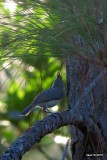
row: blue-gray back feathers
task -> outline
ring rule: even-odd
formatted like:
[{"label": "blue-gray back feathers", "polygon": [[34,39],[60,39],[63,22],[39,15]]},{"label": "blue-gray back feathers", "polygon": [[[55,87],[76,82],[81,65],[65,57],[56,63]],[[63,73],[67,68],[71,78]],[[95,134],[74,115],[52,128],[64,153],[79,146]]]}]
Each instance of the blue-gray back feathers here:
[{"label": "blue-gray back feathers", "polygon": [[47,106],[48,108],[47,104],[51,104],[52,105],[51,107],[53,107],[57,103],[63,98],[65,94],[64,83],[62,80],[62,78],[60,74],[58,74],[57,77],[50,88],[43,91],[37,95],[31,104],[22,111],[22,114],[27,116],[34,108],[35,106],[40,105],[42,107],[44,106],[45,107]]}]

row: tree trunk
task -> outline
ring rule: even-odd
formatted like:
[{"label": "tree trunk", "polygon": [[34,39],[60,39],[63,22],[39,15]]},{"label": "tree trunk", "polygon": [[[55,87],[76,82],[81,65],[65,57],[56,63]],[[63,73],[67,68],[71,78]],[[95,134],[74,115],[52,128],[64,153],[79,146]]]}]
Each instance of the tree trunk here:
[{"label": "tree trunk", "polygon": [[[83,115],[83,120],[84,122],[82,127],[81,125],[81,129],[76,127],[75,124],[71,126],[71,143],[72,159],[75,160],[107,160],[107,108],[107,75],[105,74],[104,74],[94,87],[92,87],[89,93],[84,96],[84,90],[94,81],[95,77],[96,77],[101,74],[104,70],[107,70],[105,67],[96,63],[96,64],[90,61],[86,62],[82,58],[78,59],[72,57],[72,56],[68,56],[66,67],[67,71],[67,87],[68,105],[71,110],[74,110],[71,114],[75,114],[75,110],[75,109],[79,111],[77,112],[82,114],[79,115]],[[79,102],[79,105],[76,105],[77,102]],[[90,123],[90,127],[89,129],[89,125]]]}]

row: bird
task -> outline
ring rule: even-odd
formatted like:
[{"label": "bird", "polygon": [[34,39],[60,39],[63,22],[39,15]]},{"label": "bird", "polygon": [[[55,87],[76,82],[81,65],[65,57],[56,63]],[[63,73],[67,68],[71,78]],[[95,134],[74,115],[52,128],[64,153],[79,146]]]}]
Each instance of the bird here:
[{"label": "bird", "polygon": [[31,111],[33,111],[35,107],[40,106],[42,108],[43,108],[44,111],[48,113],[52,113],[51,112],[48,108],[50,108],[58,104],[60,101],[65,95],[65,91],[64,82],[63,82],[61,74],[58,71],[56,78],[53,83],[51,87],[39,93],[34,99],[31,104],[24,109],[21,114],[23,116],[27,116],[29,115]]}]

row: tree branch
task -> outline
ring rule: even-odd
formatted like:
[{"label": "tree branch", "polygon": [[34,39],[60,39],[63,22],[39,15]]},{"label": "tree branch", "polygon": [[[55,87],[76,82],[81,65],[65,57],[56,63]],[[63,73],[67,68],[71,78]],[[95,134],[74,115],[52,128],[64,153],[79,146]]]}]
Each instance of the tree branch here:
[{"label": "tree branch", "polygon": [[[59,113],[54,113],[45,117],[44,119],[35,123],[31,128],[24,132],[24,134],[19,137],[5,152],[1,157],[0,160],[13,160],[15,157],[15,160],[19,160],[21,159],[23,154],[29,150],[31,150],[30,149],[34,143],[38,142],[46,135],[63,126],[70,125],[68,124],[73,124],[79,128],[82,129],[88,127],[90,128],[90,123],[89,122],[87,127],[86,125],[85,127],[84,118],[82,114],[75,110],[75,112],[74,114],[74,110],[66,110],[68,111],[57,112]],[[90,121],[90,118],[87,120]],[[93,130],[93,128],[91,129]]]},{"label": "tree branch", "polygon": [[[91,122],[90,124],[90,118],[87,119],[88,123],[85,123],[88,124],[87,126],[85,125],[84,120],[84,116],[76,110],[74,114],[74,110],[66,110],[68,111],[57,112],[59,113],[54,113],[45,117],[44,119],[35,123],[31,128],[24,132],[24,134],[19,137],[5,152],[1,157],[0,160],[21,160],[22,157],[24,153],[28,151],[32,146],[34,143],[38,142],[46,135],[63,126],[70,125],[68,124],[73,124],[78,127],[78,128],[83,130],[83,128],[90,128],[88,129],[91,133],[91,127],[93,133],[94,125],[93,127]],[[92,123],[92,118],[91,121]],[[87,116],[86,114],[85,116]]]},{"label": "tree branch", "polygon": [[81,121],[77,115],[78,114],[72,114],[72,117],[71,115],[71,111],[69,110],[58,113],[55,113],[47,116],[42,120],[35,123],[31,128],[24,132],[24,134],[19,137],[5,152],[1,157],[0,160],[13,160],[15,157],[15,160],[19,160],[21,159],[23,154],[31,148],[34,143],[38,142],[46,135],[63,126],[67,125],[71,123],[71,124],[75,123],[76,125],[76,120],[75,122],[73,121],[78,119],[78,125]]}]

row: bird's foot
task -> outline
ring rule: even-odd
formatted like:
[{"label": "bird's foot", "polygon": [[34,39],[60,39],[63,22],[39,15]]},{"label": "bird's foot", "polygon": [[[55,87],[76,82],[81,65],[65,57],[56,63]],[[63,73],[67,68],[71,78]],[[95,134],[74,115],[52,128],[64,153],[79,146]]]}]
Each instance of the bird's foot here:
[{"label": "bird's foot", "polygon": [[48,113],[49,114],[53,113],[47,108],[45,109],[46,108],[43,108],[44,112]]},{"label": "bird's foot", "polygon": [[54,114],[48,109],[47,108],[46,113],[49,115]]}]

